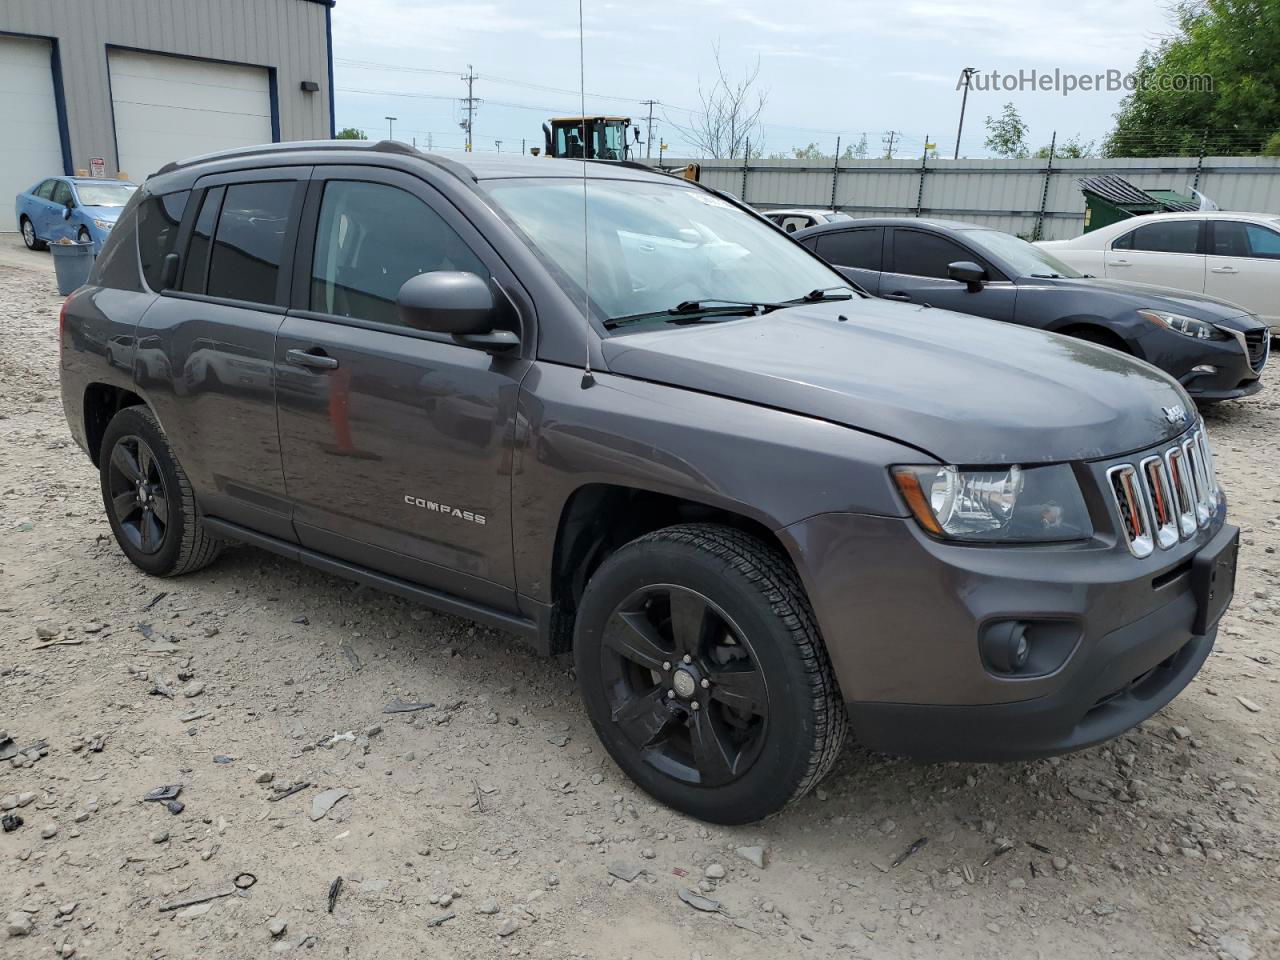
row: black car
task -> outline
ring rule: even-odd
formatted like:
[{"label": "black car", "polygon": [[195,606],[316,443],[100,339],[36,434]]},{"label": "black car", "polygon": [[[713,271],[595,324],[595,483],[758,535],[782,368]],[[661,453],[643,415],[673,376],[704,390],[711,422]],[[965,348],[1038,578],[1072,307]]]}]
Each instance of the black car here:
[{"label": "black car", "polygon": [[1197,293],[1082,275],[1045,251],[1013,235],[967,223],[905,218],[867,218],[814,226],[791,235],[866,290],[886,299],[918,303],[1062,333],[1121,350],[1155,365],[1175,377],[1198,402],[1234,399],[1258,393],[1269,347],[1266,324],[1236,305]]}]

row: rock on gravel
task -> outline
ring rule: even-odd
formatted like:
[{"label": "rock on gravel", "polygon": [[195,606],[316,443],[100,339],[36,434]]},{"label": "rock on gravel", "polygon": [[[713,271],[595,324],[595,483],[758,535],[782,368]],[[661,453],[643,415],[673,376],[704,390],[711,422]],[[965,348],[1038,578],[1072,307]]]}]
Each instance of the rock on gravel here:
[{"label": "rock on gravel", "polygon": [[332,788],[321,793],[313,798],[310,814],[311,821],[318,821],[325,817],[335,805],[350,794],[350,790],[343,788]]}]

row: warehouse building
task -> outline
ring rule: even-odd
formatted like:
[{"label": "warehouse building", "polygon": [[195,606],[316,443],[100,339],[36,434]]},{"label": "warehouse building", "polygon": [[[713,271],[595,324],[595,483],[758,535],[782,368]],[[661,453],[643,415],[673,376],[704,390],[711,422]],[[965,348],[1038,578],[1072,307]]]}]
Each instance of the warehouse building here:
[{"label": "warehouse building", "polygon": [[284,140],[321,139],[333,137],[331,0],[2,0],[0,12],[0,204],[48,175],[84,173],[114,177],[121,172],[139,182],[169,161],[229,147]]}]

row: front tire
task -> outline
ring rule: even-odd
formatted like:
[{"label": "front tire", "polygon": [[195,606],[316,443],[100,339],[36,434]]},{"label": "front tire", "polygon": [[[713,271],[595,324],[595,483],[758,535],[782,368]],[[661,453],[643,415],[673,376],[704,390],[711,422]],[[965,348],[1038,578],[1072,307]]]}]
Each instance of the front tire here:
[{"label": "front tire", "polygon": [[640,787],[670,807],[708,822],[737,825],[763,819],[802,797],[828,773],[842,749],[847,726],[843,702],[811,608],[793,566],[777,548],[734,528],[711,524],[688,524],[663,529],[622,546],[601,565],[587,585],[577,616],[574,655],[580,687],[592,725],[613,759]]},{"label": "front tire", "polygon": [[23,237],[24,243],[29,250],[36,251],[43,250],[46,245],[38,239],[35,233],[33,224],[29,218],[25,216],[21,217],[20,229]]},{"label": "front tire", "polygon": [[107,426],[99,453],[101,487],[104,504],[113,533],[122,551],[134,565],[153,576],[166,577],[191,573],[208,565],[217,557],[223,543],[206,534],[190,483],[152,412],[144,406],[130,406],[118,412]]},{"label": "front tire", "polygon": [[92,243],[92,237],[87,229],[88,228],[81,226],[77,234],[77,242],[81,244]]}]

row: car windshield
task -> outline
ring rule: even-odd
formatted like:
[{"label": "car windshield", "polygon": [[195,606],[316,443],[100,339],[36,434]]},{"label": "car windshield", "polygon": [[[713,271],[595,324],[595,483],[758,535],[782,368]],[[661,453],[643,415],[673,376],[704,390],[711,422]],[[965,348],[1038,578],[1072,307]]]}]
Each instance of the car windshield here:
[{"label": "car windshield", "polygon": [[703,189],[671,182],[593,179],[586,185],[589,261],[584,258],[583,187],[582,180],[533,178],[489,181],[485,186],[495,205],[521,230],[571,298],[580,301],[588,277],[592,312],[602,322],[658,314],[679,308],[688,316],[698,304],[773,304],[796,300],[819,291],[838,287],[845,297],[852,295],[848,282],[773,227]]},{"label": "car windshield", "polygon": [[82,183],[76,183],[76,191],[82,204],[86,206],[123,207],[137,188],[136,184],[111,182],[97,183]]},{"label": "car windshield", "polygon": [[847,221],[855,219],[851,215],[840,212],[826,213],[826,219],[831,222],[840,221]]},{"label": "car windshield", "polygon": [[1082,274],[1041,248],[1013,235],[993,230],[967,230],[962,232],[971,244],[994,257],[1002,259],[1012,268],[1015,275],[1027,277],[1048,277],[1081,278]]}]

